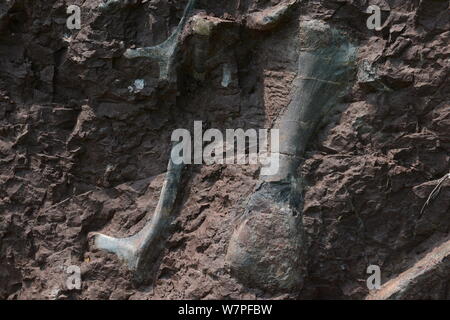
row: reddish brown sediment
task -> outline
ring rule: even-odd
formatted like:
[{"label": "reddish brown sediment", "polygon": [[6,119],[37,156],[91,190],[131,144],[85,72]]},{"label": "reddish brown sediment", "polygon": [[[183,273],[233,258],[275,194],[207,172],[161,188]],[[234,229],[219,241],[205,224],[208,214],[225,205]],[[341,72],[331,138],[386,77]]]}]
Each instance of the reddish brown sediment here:
[{"label": "reddish brown sediment", "polygon": [[[450,170],[449,37],[448,3],[444,1],[411,2],[403,1],[381,1],[383,29],[375,32],[366,28],[366,1],[300,1],[270,30],[247,29],[245,16],[267,10],[278,3],[250,0],[202,1],[194,14],[219,20],[208,40],[204,35],[185,32],[177,66],[178,85],[161,81],[158,63],[149,59],[127,60],[123,55],[127,48],[154,46],[164,42],[177,26],[188,1],[137,2],[111,14],[98,10],[99,0],[84,1],[81,31],[67,30],[65,0],[34,1],[14,0],[0,4],[0,299],[114,299],[311,298],[364,299],[369,293],[366,284],[368,265],[380,265],[383,282],[398,277],[449,236],[450,182],[443,183],[439,196],[431,201],[420,217],[420,212],[439,179]],[[137,233],[152,216],[162,186],[170,152],[170,135],[175,128],[192,128],[194,120],[203,121],[210,129],[271,128],[293,98],[291,90],[297,71],[299,20],[320,19],[353,37],[359,49],[357,64],[360,69],[354,85],[339,102],[306,148],[304,163],[299,169],[306,181],[302,222],[305,230],[307,273],[302,290],[290,294],[269,293],[238,282],[225,267],[225,257],[237,214],[245,207],[245,200],[257,183],[259,172],[257,166],[193,166],[183,187],[177,218],[171,225],[172,232],[160,256],[153,284],[135,284],[129,271],[114,255],[90,249],[87,235],[94,231],[124,237]],[[443,279],[440,267],[427,272],[427,282],[419,282],[406,298],[450,299],[448,277]],[[82,290],[67,290],[65,268],[69,265],[81,266]],[[227,86],[223,86],[224,65],[230,66]]]}]

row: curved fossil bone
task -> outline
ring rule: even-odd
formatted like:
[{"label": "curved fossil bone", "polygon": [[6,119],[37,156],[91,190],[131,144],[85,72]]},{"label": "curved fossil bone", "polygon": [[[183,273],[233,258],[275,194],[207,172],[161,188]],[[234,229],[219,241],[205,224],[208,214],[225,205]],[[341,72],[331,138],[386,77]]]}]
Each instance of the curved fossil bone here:
[{"label": "curved fossil bone", "polygon": [[183,164],[176,165],[170,160],[159,200],[152,219],[146,224],[142,230],[135,235],[127,238],[116,238],[98,233],[94,233],[94,246],[99,249],[105,250],[116,254],[118,257],[126,262],[129,269],[135,271],[136,275],[139,280],[145,280],[150,277],[149,270],[152,266],[150,265],[158,256],[161,251],[164,244],[163,238],[172,217],[177,196],[179,192],[182,173],[184,166]]},{"label": "curved fossil bone", "polygon": [[267,290],[286,291],[299,288],[302,284],[302,264],[303,244],[301,216],[297,214],[301,209],[302,204],[301,193],[301,184],[297,176],[297,171],[309,139],[326,112],[336,103],[340,95],[348,85],[354,73],[354,64],[356,49],[343,34],[321,21],[311,20],[300,24],[300,51],[297,77],[294,82],[294,92],[293,97],[284,114],[277,122],[276,126],[280,131],[280,160],[278,174],[260,177],[260,183],[255,191],[249,198],[239,225],[232,236],[227,254],[227,262],[233,274],[242,281]]},{"label": "curved fossil bone", "polygon": [[418,261],[411,267],[395,277],[384,283],[380,289],[372,292],[364,299],[369,300],[398,300],[409,299],[417,295],[413,293],[419,291],[423,294],[428,291],[423,289],[424,287],[433,286],[433,278],[437,279],[440,283],[444,279],[448,279],[450,275],[450,240],[447,240],[430,250],[422,259]]},{"label": "curved fossil bone", "polygon": [[262,11],[249,14],[246,18],[246,25],[249,29],[262,30],[268,30],[276,26],[280,21],[287,13],[292,6],[297,3],[297,0],[288,0],[281,3],[275,6],[269,8]]},{"label": "curved fossil bone", "polygon": [[189,0],[189,2],[185,9],[183,16],[177,28],[167,40],[157,46],[132,49],[127,49],[124,55],[126,58],[131,59],[142,57],[150,58],[155,60],[159,63],[160,69],[160,80],[171,80],[173,71],[172,69],[179,49],[180,41],[179,41],[185,26],[195,6],[197,0]]}]

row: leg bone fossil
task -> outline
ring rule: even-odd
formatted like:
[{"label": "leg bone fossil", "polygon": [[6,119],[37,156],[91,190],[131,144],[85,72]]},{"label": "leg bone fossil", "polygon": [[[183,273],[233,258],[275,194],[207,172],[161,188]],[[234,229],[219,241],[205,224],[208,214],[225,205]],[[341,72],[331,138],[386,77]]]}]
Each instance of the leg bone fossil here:
[{"label": "leg bone fossil", "polygon": [[[226,257],[226,261],[233,275],[239,280],[267,290],[292,290],[300,287],[304,277],[302,256],[304,249],[301,220],[302,192],[301,183],[297,173],[304,152],[308,142],[323,117],[345,91],[353,77],[356,48],[344,34],[323,22],[315,20],[301,22],[299,36],[298,74],[294,82],[293,97],[284,114],[278,119],[276,126],[280,131],[279,169],[277,174],[268,176],[261,175],[258,186],[248,200],[244,212],[231,238]],[[170,161],[166,178],[154,216],[140,232],[129,238],[119,239],[100,234],[95,234],[95,247],[114,253],[125,261],[130,269],[136,271],[138,278],[146,279],[152,264],[163,245],[162,236],[173,213],[175,201],[180,187],[183,165],[176,165]],[[181,35],[196,2],[195,0],[190,0],[178,28],[165,42],[157,46],[137,49],[128,49],[125,54],[126,58],[147,57],[157,60],[160,64],[160,79],[171,80],[175,62],[176,53],[180,45]],[[266,10],[269,20],[256,16],[251,19],[252,28],[264,30],[266,26],[256,27],[261,21],[270,21],[270,25],[275,25],[277,21],[287,10],[282,6],[278,6],[273,10]],[[284,4],[287,8],[295,2],[289,1]]]},{"label": "leg bone fossil", "polygon": [[260,184],[249,198],[239,224],[232,236],[228,249],[227,262],[234,276],[247,284],[274,291],[288,291],[300,288],[304,274],[302,256],[304,248],[304,240],[302,234],[301,212],[302,208],[302,184],[297,174],[301,159],[309,140],[323,117],[331,107],[336,104],[340,94],[342,94],[353,76],[356,49],[343,34],[321,21],[311,20],[300,23],[300,53],[298,59],[298,73],[294,83],[294,91],[292,99],[283,116],[278,120],[276,125],[280,131],[280,161],[278,175],[260,176]]},{"label": "leg bone fossil", "polygon": [[131,59],[144,57],[154,59],[159,63],[160,71],[160,80],[173,80],[173,68],[179,47],[180,43],[180,39],[183,31],[191,13],[195,6],[197,0],[189,0],[189,2],[185,9],[183,16],[177,28],[167,40],[157,46],[132,49],[128,49],[124,54],[125,58]]}]

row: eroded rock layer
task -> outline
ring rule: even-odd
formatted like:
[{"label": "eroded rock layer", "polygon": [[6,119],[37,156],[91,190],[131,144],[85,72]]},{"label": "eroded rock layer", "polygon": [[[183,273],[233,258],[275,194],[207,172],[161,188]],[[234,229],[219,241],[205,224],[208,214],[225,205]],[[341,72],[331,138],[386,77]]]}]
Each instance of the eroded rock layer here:
[{"label": "eroded rock layer", "polygon": [[[450,170],[449,46],[450,30],[447,1],[374,1],[382,10],[382,30],[367,29],[367,1],[325,0],[310,1],[198,0],[180,36],[172,77],[164,77],[159,61],[144,58],[128,59],[124,54],[129,49],[153,47],[163,43],[175,31],[185,11],[188,0],[124,1],[101,6],[103,0],[71,1],[82,8],[81,30],[69,30],[66,25],[68,1],[56,0],[39,1],[11,0],[0,3],[0,298],[97,299],[328,298],[363,299],[369,295],[366,270],[369,265],[380,265],[383,283],[392,283],[442,249],[450,227],[450,178],[443,182],[439,192],[420,213],[432,190]],[[259,233],[275,232],[283,253],[275,267],[276,257],[266,250],[268,265],[259,264],[262,273],[236,276],[225,261],[230,241],[240,218],[259,182],[259,166],[189,166],[166,242],[156,260],[152,282],[134,282],[133,273],[114,255],[91,248],[88,235],[95,231],[122,237],[134,235],[152,218],[165,177],[171,147],[170,136],[174,128],[192,129],[194,120],[202,120],[208,129],[273,128],[294,98],[299,62],[301,22],[317,20],[347,35],[359,50],[355,59],[357,71],[350,85],[317,126],[304,148],[297,175],[302,177],[301,206],[296,225],[285,222],[288,215],[273,217],[274,207],[264,214],[275,224],[249,220],[247,228],[259,223]],[[407,292],[389,298],[450,298],[447,255]],[[270,276],[280,274],[300,261],[301,278],[286,278],[287,283],[302,283],[291,290],[279,290],[279,279]],[[82,283],[80,291],[66,288],[67,266],[80,266]],[[295,229],[302,226],[301,251],[297,246]],[[249,233],[244,242],[257,235]]]}]

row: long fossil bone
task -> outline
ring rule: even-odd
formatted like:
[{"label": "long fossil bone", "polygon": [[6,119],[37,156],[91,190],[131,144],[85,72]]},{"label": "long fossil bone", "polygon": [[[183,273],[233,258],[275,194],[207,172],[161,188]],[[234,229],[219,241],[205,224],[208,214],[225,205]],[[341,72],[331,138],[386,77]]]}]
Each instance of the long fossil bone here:
[{"label": "long fossil bone", "polygon": [[372,292],[364,299],[369,300],[403,300],[416,296],[418,291],[426,297],[429,292],[422,288],[435,285],[436,280],[439,282],[443,282],[442,280],[450,278],[450,240],[447,240],[430,250],[422,259],[418,261],[411,267],[382,285],[380,289]]},{"label": "long fossil bone", "polygon": [[302,284],[302,267],[303,241],[300,210],[302,205],[302,191],[301,184],[296,173],[309,140],[324,114],[336,103],[339,96],[348,85],[354,72],[354,64],[356,49],[343,34],[321,21],[311,20],[300,23],[300,51],[297,77],[294,82],[294,90],[293,97],[284,114],[277,122],[276,126],[280,131],[280,142],[279,169],[276,175],[260,176],[260,184],[249,198],[239,224],[232,236],[229,246],[226,259],[232,273],[243,282],[268,290],[282,290],[287,291],[299,288]]},{"label": "long fossil bone", "polygon": [[196,4],[196,0],[190,0],[186,7],[182,18],[177,28],[167,40],[157,46],[132,49],[127,49],[124,55],[126,58],[131,59],[143,57],[154,59],[159,63],[160,69],[160,80],[171,80],[172,78],[173,66],[179,49],[181,36],[187,22]]},{"label": "long fossil bone", "polygon": [[271,29],[276,26],[287,13],[292,6],[297,3],[297,0],[288,0],[282,2],[279,4],[259,12],[252,13],[246,16],[246,26],[250,29],[261,30],[265,31]]},{"label": "long fossil bone", "polygon": [[153,263],[158,256],[164,244],[164,234],[173,216],[175,203],[179,192],[184,164],[174,164],[170,158],[167,172],[158,203],[153,216],[151,220],[146,224],[142,230],[133,236],[126,238],[116,238],[98,233],[94,233],[94,246],[98,249],[105,250],[114,253],[121,259],[127,263],[129,269],[134,271],[138,280],[146,280],[151,276],[149,271],[152,267],[151,263]]},{"label": "long fossil bone", "polygon": [[[303,248],[303,241],[300,210],[302,204],[300,183],[296,173],[308,141],[325,113],[330,109],[347,86],[354,70],[354,61],[356,49],[344,35],[323,22],[311,20],[302,23],[300,27],[300,46],[298,75],[294,82],[294,92],[292,100],[283,116],[277,122],[276,127],[280,129],[279,170],[275,175],[260,176],[260,183],[253,194],[249,197],[241,222],[233,234],[228,248],[226,260],[236,277],[255,286],[270,290],[291,290],[300,286],[303,278],[301,256]],[[154,217],[139,233],[131,237],[122,239],[114,238],[100,234],[95,234],[95,246],[114,253],[127,262],[129,268],[136,271],[138,278],[147,278],[151,265],[165,242],[161,240],[172,213],[181,178],[182,166],[170,162],[166,179]],[[172,79],[174,61],[180,45],[179,40],[196,1],[190,0],[177,29],[167,40],[158,46],[127,50],[125,54],[126,58],[147,57],[152,58],[160,63],[160,79]],[[273,15],[275,21],[286,11],[282,10]]]},{"label": "long fossil bone", "polygon": [[[135,272],[135,275],[138,280],[147,280],[151,275],[152,263],[156,260],[164,245],[164,235],[171,220],[174,207],[180,186],[184,164],[174,164],[170,158],[165,181],[162,189],[159,201],[152,219],[146,224],[142,230],[133,236],[125,238],[116,238],[98,233],[94,233],[94,246],[99,249],[111,252],[115,254],[121,259],[125,261],[129,269]],[[125,57],[131,59],[141,57],[146,57],[154,59],[160,64],[160,80],[170,80],[173,66],[179,46],[180,38],[189,17],[196,3],[196,0],[190,0],[186,7],[182,18],[177,28],[169,38],[164,42],[157,46],[134,49],[128,49],[124,54]],[[109,0],[102,8],[104,9],[117,4],[120,1],[114,0]]]}]

